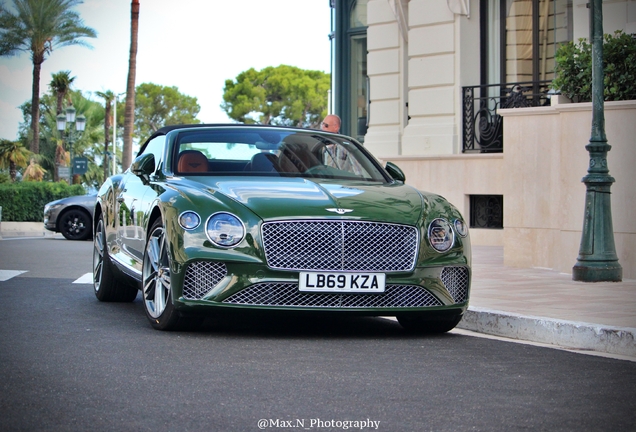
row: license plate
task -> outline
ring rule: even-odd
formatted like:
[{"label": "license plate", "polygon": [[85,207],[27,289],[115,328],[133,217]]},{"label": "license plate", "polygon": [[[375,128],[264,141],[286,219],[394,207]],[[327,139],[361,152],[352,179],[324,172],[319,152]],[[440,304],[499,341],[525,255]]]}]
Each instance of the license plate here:
[{"label": "license plate", "polygon": [[385,291],[385,273],[348,273],[304,272],[300,272],[299,279],[299,290],[302,292],[336,292],[359,293],[381,293]]}]

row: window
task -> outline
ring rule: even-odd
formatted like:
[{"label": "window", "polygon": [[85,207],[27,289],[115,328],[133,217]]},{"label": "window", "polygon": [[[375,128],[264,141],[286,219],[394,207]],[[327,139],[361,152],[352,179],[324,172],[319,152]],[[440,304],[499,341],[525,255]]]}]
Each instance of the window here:
[{"label": "window", "polygon": [[367,0],[347,0],[335,3],[337,20],[336,35],[336,98],[335,102],[336,112],[342,119],[341,133],[352,136],[363,142],[368,126],[368,97],[367,58]]},{"label": "window", "polygon": [[572,8],[572,0],[481,0],[482,70],[482,84],[512,83],[519,82],[550,80],[554,77],[554,55],[558,44],[572,40],[573,17]]},{"label": "window", "polygon": [[503,195],[470,195],[470,228],[478,228],[503,229]]}]

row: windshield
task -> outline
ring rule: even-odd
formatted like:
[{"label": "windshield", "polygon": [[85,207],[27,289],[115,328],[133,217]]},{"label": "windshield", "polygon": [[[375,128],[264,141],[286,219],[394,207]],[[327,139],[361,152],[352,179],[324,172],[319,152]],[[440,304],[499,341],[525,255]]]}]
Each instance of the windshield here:
[{"label": "windshield", "polygon": [[387,182],[386,178],[377,164],[369,158],[359,145],[342,137],[309,130],[305,132],[269,129],[243,128],[227,129],[200,129],[180,132],[176,140],[175,174],[187,175],[278,176],[314,178],[346,179],[379,182]]}]

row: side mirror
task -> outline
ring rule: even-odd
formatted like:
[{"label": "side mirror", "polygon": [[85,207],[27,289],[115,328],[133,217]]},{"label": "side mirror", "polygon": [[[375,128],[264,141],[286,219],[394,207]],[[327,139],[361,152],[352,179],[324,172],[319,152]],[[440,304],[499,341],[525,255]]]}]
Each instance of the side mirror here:
[{"label": "side mirror", "polygon": [[405,175],[401,169],[398,166],[391,162],[387,162],[385,168],[386,170],[391,176],[394,180],[404,183],[406,179]]},{"label": "side mirror", "polygon": [[136,157],[131,166],[132,173],[141,178],[141,179],[144,184],[148,184],[150,175],[154,173],[156,169],[155,164],[154,154],[150,153],[146,153]]}]

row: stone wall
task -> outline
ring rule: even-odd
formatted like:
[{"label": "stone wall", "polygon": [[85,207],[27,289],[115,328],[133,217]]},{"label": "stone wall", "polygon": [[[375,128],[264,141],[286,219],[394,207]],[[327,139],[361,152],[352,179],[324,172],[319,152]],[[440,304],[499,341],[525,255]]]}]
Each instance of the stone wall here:
[{"label": "stone wall", "polygon": [[[559,104],[548,107],[499,110],[504,119],[504,158],[503,162],[504,194],[504,264],[517,267],[546,267],[570,274],[578,254],[582,231],[586,188],[581,180],[587,173],[589,156],[585,148],[591,136],[591,103]],[[609,174],[616,180],[611,189],[612,212],[615,243],[624,278],[636,279],[636,174],[636,101],[605,102],[606,136],[612,148],[608,155]]]}]

